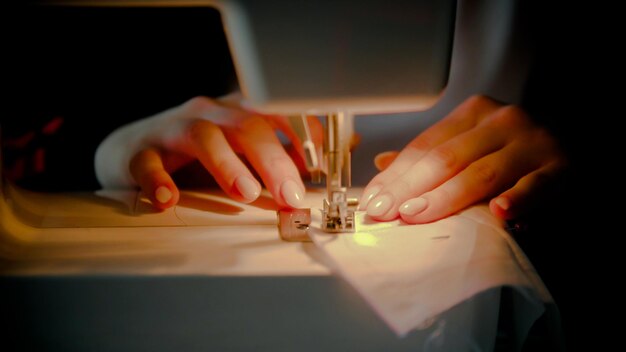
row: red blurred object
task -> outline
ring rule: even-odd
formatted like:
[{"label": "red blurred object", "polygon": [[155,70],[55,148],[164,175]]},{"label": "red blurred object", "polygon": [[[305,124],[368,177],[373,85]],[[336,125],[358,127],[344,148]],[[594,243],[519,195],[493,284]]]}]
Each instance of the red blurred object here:
[{"label": "red blurred object", "polygon": [[27,177],[45,172],[46,168],[46,150],[53,136],[57,134],[64,122],[64,117],[56,116],[44,124],[43,127],[29,131],[19,136],[11,138],[7,138],[2,141],[2,146],[5,157],[3,166],[5,177],[11,181],[15,182]]}]

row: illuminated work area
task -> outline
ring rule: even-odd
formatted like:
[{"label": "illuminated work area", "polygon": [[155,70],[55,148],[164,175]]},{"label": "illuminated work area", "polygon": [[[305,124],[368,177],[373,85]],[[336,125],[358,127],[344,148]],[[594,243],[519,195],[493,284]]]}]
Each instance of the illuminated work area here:
[{"label": "illuminated work area", "polygon": [[559,57],[546,42],[548,22],[536,5],[515,1],[302,1],[274,0],[158,1],[44,1],[10,7],[14,33],[8,41],[11,95],[0,126],[0,293],[4,341],[23,350],[292,351],[463,351],[566,350],[574,327],[567,280],[562,280],[562,263],[553,259],[562,239],[556,217],[565,212],[578,148],[572,141],[577,126],[558,129],[563,118],[546,92],[560,72],[550,66]]}]

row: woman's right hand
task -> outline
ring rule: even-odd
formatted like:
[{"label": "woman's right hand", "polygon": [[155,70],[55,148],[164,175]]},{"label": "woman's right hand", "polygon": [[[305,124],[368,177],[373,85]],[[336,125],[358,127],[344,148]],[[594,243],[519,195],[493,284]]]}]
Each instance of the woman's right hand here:
[{"label": "woman's right hand", "polygon": [[[226,194],[236,200],[247,203],[255,200],[261,192],[261,185],[237,154],[243,155],[259,176],[280,207],[298,208],[303,206],[305,190],[298,168],[275,134],[276,129],[280,130],[290,139],[299,155],[303,157],[303,151],[296,135],[290,127],[286,117],[256,113],[245,109],[239,105],[238,96],[231,95],[225,99],[215,100],[204,97],[197,97],[166,111],[119,128],[103,141],[96,152],[96,174],[104,188],[122,188],[138,185],[156,208],[164,209],[174,206],[179,200],[179,190],[172,178],[172,173],[183,166],[196,159],[205,167]],[[322,124],[312,116],[308,121],[315,145],[320,147],[323,136]]]}]

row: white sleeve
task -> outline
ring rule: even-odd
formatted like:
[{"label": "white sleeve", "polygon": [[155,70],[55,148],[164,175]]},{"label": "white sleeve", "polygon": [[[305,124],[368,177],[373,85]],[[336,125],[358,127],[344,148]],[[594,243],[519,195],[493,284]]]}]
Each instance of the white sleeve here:
[{"label": "white sleeve", "polygon": [[152,118],[147,118],[120,127],[107,136],[97,148],[94,159],[95,173],[98,181],[103,188],[108,189],[132,188],[137,185],[132,176],[129,167],[131,158],[137,153],[144,144],[144,138],[141,137],[146,131],[151,123]]},{"label": "white sleeve", "polygon": [[[114,131],[103,140],[96,150],[94,161],[95,173],[98,181],[103,188],[110,189],[119,189],[136,187],[137,185],[130,172],[130,161],[137,153],[146,148],[151,147],[163,148],[169,150],[179,150],[180,143],[184,138],[187,128],[192,121],[199,119],[209,120],[219,125],[226,125],[234,123],[237,113],[227,107],[220,104],[202,105],[194,107],[194,98],[185,103],[150,117],[139,120],[120,127]],[[226,103],[238,105],[242,103],[240,92],[234,92],[216,100]]]}]

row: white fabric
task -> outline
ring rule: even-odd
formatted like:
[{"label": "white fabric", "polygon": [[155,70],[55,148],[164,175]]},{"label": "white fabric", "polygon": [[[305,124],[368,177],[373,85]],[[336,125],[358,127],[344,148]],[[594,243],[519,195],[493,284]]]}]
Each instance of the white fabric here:
[{"label": "white fabric", "polygon": [[532,295],[528,297],[536,307],[553,300],[526,257],[502,226],[489,212],[485,205],[474,207],[442,220],[428,224],[416,225],[407,225],[399,221],[380,223],[369,220],[361,213],[357,214],[358,232],[353,234],[328,234],[319,230],[320,215],[315,215],[313,227],[309,233],[312,239],[334,264],[335,268],[363,297],[396,334],[402,336],[446,310],[478,293],[491,288],[506,285],[528,288]]}]

